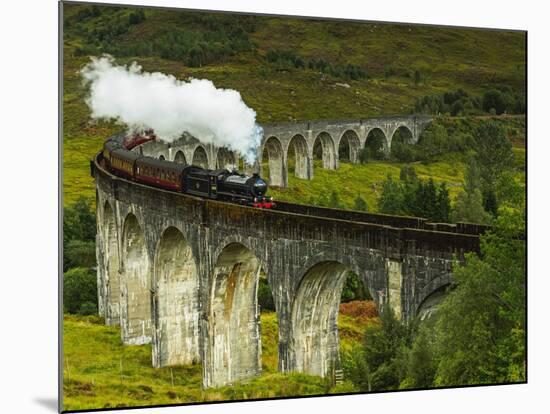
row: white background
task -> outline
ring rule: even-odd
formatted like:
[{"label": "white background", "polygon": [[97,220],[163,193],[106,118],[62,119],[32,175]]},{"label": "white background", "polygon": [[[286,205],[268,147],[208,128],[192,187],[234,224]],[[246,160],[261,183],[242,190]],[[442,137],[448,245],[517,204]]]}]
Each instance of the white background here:
[{"label": "white background", "polygon": [[[55,0],[23,1],[12,0],[1,5],[0,112],[1,116],[0,205],[1,212],[0,243],[1,312],[0,411],[12,413],[54,412],[57,402],[57,193],[57,94],[57,4]],[[356,409],[365,412],[391,412],[400,411],[430,413],[498,412],[503,413],[548,412],[549,372],[549,314],[550,276],[547,270],[548,198],[548,160],[550,153],[548,126],[550,94],[548,90],[550,15],[541,2],[517,1],[396,1],[390,0],[373,2],[345,0],[326,2],[310,0],[194,0],[150,1],[138,0],[140,4],[298,15],[522,29],[529,30],[528,172],[529,180],[529,342],[528,385],[524,385],[290,400],[148,409],[139,412],[182,413],[223,413],[339,412]]]}]

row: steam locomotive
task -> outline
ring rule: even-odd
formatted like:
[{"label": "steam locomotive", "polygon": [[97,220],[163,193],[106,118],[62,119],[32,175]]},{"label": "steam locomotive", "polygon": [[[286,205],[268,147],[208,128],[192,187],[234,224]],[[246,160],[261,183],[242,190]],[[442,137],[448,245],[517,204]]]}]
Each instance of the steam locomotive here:
[{"label": "steam locomotive", "polygon": [[141,183],[169,190],[217,200],[233,202],[258,208],[265,208],[269,209],[275,207],[272,197],[266,197],[268,185],[257,173],[249,176],[225,169],[210,170],[196,166],[179,164],[146,156],[130,150],[145,142],[157,139],[150,131],[147,135],[134,135],[128,138],[124,134],[116,135],[105,142],[102,152],[102,166],[115,175]]}]

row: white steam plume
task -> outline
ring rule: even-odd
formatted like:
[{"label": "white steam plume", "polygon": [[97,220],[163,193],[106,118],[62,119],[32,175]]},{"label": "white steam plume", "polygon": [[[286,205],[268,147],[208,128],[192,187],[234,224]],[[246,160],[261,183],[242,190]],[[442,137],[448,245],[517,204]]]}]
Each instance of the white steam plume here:
[{"label": "white steam plume", "polygon": [[90,85],[90,95],[86,101],[92,112],[92,117],[96,119],[115,119],[133,129],[152,128],[160,139],[170,142],[179,138],[185,131],[203,142],[210,142],[220,147],[226,147],[237,152],[243,156],[248,164],[253,164],[256,157],[256,149],[259,145],[263,131],[255,122],[256,112],[244,104],[239,92],[229,89],[217,89],[210,80],[192,79],[189,82],[178,80],[173,76],[157,72],[151,73],[142,71],[141,66],[134,62],[128,67],[115,64],[113,57],[105,55],[100,58],[94,58],[80,71],[85,83]]}]

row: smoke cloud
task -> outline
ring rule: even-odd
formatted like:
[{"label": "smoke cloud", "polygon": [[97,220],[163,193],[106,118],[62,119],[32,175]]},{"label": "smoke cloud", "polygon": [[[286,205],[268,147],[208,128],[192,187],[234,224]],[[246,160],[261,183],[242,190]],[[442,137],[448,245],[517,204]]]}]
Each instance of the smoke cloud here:
[{"label": "smoke cloud", "polygon": [[196,79],[181,81],[172,76],[157,72],[151,73],[143,71],[141,66],[134,61],[129,67],[115,64],[113,57],[106,55],[99,58],[93,58],[80,72],[86,84],[90,84],[90,94],[86,101],[92,112],[92,119],[115,119],[133,130],[152,128],[161,140],[172,142],[186,132],[203,142],[207,142],[236,151],[244,157],[247,163],[253,164],[256,158],[256,149],[259,145],[263,132],[261,128],[256,122],[256,112],[244,104],[239,92],[229,89],[217,89],[210,80]]}]

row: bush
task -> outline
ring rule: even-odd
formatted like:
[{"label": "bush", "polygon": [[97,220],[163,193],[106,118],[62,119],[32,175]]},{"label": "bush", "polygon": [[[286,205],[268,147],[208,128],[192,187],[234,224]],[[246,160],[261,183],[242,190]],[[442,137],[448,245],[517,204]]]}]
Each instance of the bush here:
[{"label": "bush", "polygon": [[391,175],[388,175],[382,186],[382,191],[378,203],[380,212],[388,214],[399,214],[403,212],[404,207],[404,192],[401,185],[398,182],[394,181]]},{"label": "bush", "polygon": [[465,90],[459,89],[455,91],[451,91],[438,95],[428,95],[416,100],[414,112],[426,114],[437,115],[449,113],[451,116],[472,115],[476,115],[480,114],[484,111],[489,113],[489,109],[485,108],[479,96],[470,96]]},{"label": "bush", "polygon": [[425,322],[420,328],[414,339],[412,346],[409,351],[406,366],[407,378],[401,383],[400,388],[426,388],[433,387],[437,366],[435,355],[433,340],[434,341],[432,330],[434,330],[431,323],[429,327],[425,324],[429,322]]},{"label": "bush", "polygon": [[80,197],[75,203],[68,207],[64,207],[63,226],[63,233],[64,243],[70,240],[95,241],[96,229],[96,218],[95,213],[91,211],[90,201],[83,197]]},{"label": "bush", "polygon": [[367,326],[363,344],[364,364],[354,364],[358,368],[362,368],[362,372],[353,372],[352,380],[360,389],[377,390],[397,389],[405,376],[402,365],[403,349],[410,346],[416,324],[405,324],[397,319],[386,303],[380,315],[380,324],[371,324]]},{"label": "bush", "polygon": [[358,158],[360,164],[365,164],[368,162],[369,158],[369,149],[367,148],[363,148],[359,151]]},{"label": "bush", "polygon": [[348,272],[344,286],[342,290],[341,297],[341,303],[357,300],[361,300],[370,299],[369,292],[365,289],[364,285],[359,276],[352,272]]},{"label": "bush", "polygon": [[475,163],[479,166],[481,182],[484,191],[493,188],[494,184],[503,173],[511,169],[514,164],[514,156],[512,148],[512,144],[507,137],[503,128],[497,123],[492,121],[480,125],[475,132],[476,154],[474,158]]},{"label": "bush", "polygon": [[440,124],[436,123],[428,126],[422,135],[417,147],[416,152],[419,158],[425,160],[430,159],[445,152],[449,151],[449,137],[446,128]]},{"label": "bush", "polygon": [[[437,185],[430,179],[426,181],[418,179],[401,181],[394,181],[390,175],[382,185],[382,191],[379,201],[379,208],[381,213],[392,214],[401,214],[426,218],[436,222],[445,222],[449,221],[450,209],[450,202],[449,193],[445,183]],[[408,173],[402,171],[402,175],[406,178]]]},{"label": "bush", "polygon": [[145,20],[145,13],[143,9],[139,9],[129,14],[128,19],[130,25],[135,25],[140,23]]},{"label": "bush", "polygon": [[277,70],[288,70],[294,68],[299,69],[303,69],[307,68],[319,71],[330,75],[337,78],[341,78],[349,80],[355,80],[367,78],[367,72],[359,66],[351,64],[341,65],[333,65],[322,58],[318,59],[312,59],[307,61],[292,50],[282,49],[269,49],[266,55],[266,60],[270,63],[275,66]]},{"label": "bush", "polygon": [[415,70],[414,74],[414,78],[415,84],[416,85],[420,84],[421,80],[421,75],[419,70]]},{"label": "bush", "polygon": [[365,162],[366,164],[366,159],[370,158],[374,159],[379,160],[386,158],[385,148],[386,142],[386,138],[383,132],[380,129],[376,128],[368,134],[365,145]]},{"label": "bush", "polygon": [[397,141],[392,143],[391,150],[391,154],[393,158],[400,162],[411,162],[415,160],[415,151],[412,145],[403,142]]},{"label": "bush", "polygon": [[78,309],[78,314],[81,315],[96,315],[98,312],[98,308],[96,303],[88,302],[84,302],[80,307],[79,311]]},{"label": "bush", "polygon": [[482,104],[483,110],[487,112],[499,115],[505,113],[525,113],[525,97],[506,86],[501,86],[498,88],[489,90],[483,95]]},{"label": "bush", "polygon": [[275,307],[273,298],[272,293],[266,278],[261,277],[259,280],[258,291],[258,303],[260,306],[260,310],[275,311]]},{"label": "bush", "polygon": [[73,314],[88,314],[97,312],[97,303],[98,299],[97,294],[97,279],[96,274],[89,269],[81,268],[73,268],[64,273],[63,282],[63,297],[64,311]]},{"label": "bush", "polygon": [[95,213],[91,211],[90,202],[86,199],[81,197],[72,205],[64,209],[63,224],[63,270],[66,271],[72,267],[94,267],[96,262],[95,253],[96,218]]},{"label": "bush", "polygon": [[354,210],[360,211],[364,211],[364,212],[368,211],[368,207],[367,203],[364,198],[362,198],[360,194],[358,194],[354,201]]},{"label": "bush", "polygon": [[496,114],[502,114],[506,109],[506,103],[504,102],[504,98],[501,92],[497,90],[490,90],[484,94],[483,99],[483,109],[487,112],[493,112]]},{"label": "bush", "polygon": [[339,196],[338,192],[335,190],[333,190],[330,197],[328,206],[332,208],[342,208],[342,204],[340,203]]},{"label": "bush", "polygon": [[63,270],[66,271],[70,268],[75,267],[83,267],[90,268],[96,266],[96,261],[95,242],[91,241],[73,240],[69,240],[63,247]]},{"label": "bush", "polygon": [[416,181],[418,177],[417,176],[416,171],[413,166],[409,165],[404,165],[400,170],[400,180],[406,182],[412,182]]}]

